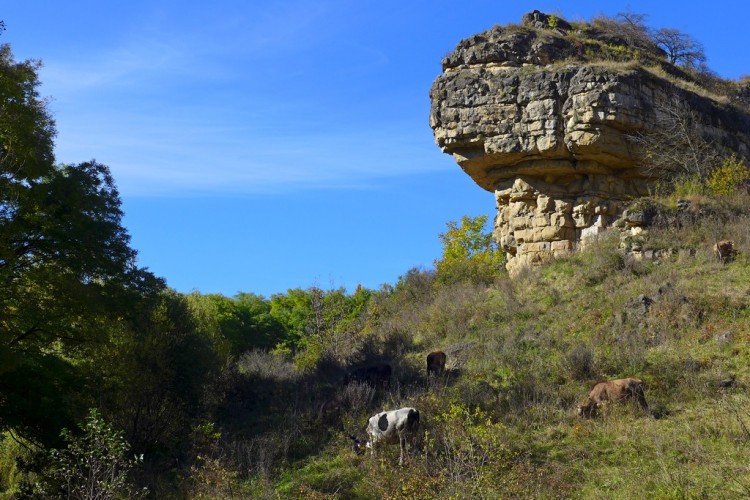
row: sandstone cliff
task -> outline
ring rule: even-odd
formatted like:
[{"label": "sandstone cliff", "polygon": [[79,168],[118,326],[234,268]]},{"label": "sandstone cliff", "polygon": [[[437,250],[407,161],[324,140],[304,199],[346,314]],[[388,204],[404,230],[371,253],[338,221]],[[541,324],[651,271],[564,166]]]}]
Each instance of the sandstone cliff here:
[{"label": "sandstone cliff", "polygon": [[523,266],[574,249],[588,237],[604,231],[620,217],[630,199],[648,194],[655,180],[671,173],[649,168],[631,139],[656,132],[661,116],[673,101],[687,106],[703,139],[723,154],[731,151],[750,158],[750,116],[744,107],[733,105],[729,97],[712,95],[687,78],[680,68],[670,66],[657,46],[646,41],[626,43],[607,33],[598,33],[590,26],[574,27],[560,19],[535,12],[524,16],[523,26],[496,27],[460,42],[455,51],[443,59],[443,74],[432,84],[430,122],[438,147],[450,155],[477,184],[496,195],[497,209],[494,236],[508,253],[508,269],[512,272]]}]

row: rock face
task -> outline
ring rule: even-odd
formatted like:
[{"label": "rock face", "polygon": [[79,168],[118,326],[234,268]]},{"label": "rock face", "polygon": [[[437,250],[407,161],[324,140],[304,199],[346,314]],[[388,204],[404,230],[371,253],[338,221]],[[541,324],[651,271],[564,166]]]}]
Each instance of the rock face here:
[{"label": "rock face", "polygon": [[[431,124],[437,145],[446,153],[451,154],[464,171],[481,187],[495,193],[497,206],[494,237],[508,253],[508,270],[514,272],[525,266],[574,249],[585,240],[606,230],[622,213],[629,200],[649,194],[654,182],[666,174],[644,168],[630,137],[654,131],[661,104],[676,98],[688,103],[700,125],[701,135],[720,149],[750,157],[750,116],[745,112],[682,88],[664,75],[631,61],[585,61],[597,44],[583,41],[564,20],[554,20],[555,29],[539,28],[550,23],[549,16],[536,12],[524,15],[525,26],[497,27],[459,42],[455,51],[443,59],[443,74],[436,79],[431,90]],[[659,50],[654,46],[647,58],[658,60]]]}]

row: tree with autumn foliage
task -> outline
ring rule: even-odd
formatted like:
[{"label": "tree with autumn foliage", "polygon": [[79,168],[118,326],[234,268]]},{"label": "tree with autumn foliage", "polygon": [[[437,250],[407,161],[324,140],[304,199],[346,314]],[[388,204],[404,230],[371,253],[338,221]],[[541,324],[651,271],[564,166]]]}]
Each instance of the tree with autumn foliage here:
[{"label": "tree with autumn foliage", "polygon": [[504,272],[505,255],[494,240],[491,233],[485,231],[488,219],[486,215],[476,217],[462,216],[460,223],[453,221],[447,223],[448,231],[439,235],[443,248],[442,258],[435,261],[436,271],[438,281],[446,284],[450,283],[465,282],[488,284],[492,282]]}]

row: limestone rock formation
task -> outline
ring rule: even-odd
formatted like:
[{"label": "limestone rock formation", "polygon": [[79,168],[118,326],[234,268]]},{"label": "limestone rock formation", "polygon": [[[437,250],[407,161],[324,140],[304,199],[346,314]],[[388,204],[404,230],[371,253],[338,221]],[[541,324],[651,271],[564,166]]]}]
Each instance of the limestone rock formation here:
[{"label": "limestone rock formation", "polygon": [[597,38],[591,26],[576,30],[566,22],[535,11],[524,16],[525,25],[498,26],[460,42],[455,51],[443,59],[443,72],[432,86],[430,123],[438,146],[451,156],[478,185],[496,194],[497,209],[494,236],[508,253],[508,270],[513,272],[527,265],[571,250],[611,226],[632,198],[648,195],[654,181],[669,173],[646,168],[631,138],[654,132],[663,105],[675,100],[688,104],[703,137],[718,149],[750,158],[750,117],[745,108],[698,93],[668,70],[679,75],[679,68],[669,69],[658,46],[613,46],[611,34]]}]

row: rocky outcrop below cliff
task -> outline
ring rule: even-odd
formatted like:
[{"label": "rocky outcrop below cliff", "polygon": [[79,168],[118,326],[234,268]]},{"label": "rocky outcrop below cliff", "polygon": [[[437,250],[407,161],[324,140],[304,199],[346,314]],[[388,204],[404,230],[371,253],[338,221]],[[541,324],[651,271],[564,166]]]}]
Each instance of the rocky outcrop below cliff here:
[{"label": "rocky outcrop below cliff", "polygon": [[591,31],[574,31],[572,26],[555,18],[553,30],[542,13],[525,15],[523,26],[497,27],[459,42],[455,51],[443,59],[443,74],[436,79],[430,93],[432,103],[430,121],[438,147],[450,155],[482,188],[495,193],[497,205],[494,236],[508,254],[508,270],[514,270],[576,248],[589,237],[602,233],[620,217],[631,199],[649,194],[656,181],[671,173],[650,168],[631,139],[653,133],[669,103],[680,102],[688,106],[702,137],[722,152],[750,157],[750,117],[744,108],[732,105],[730,99],[718,99],[666,72],[657,46],[647,47],[616,60],[599,60],[591,54],[596,46],[621,54],[610,42],[590,38]]}]

